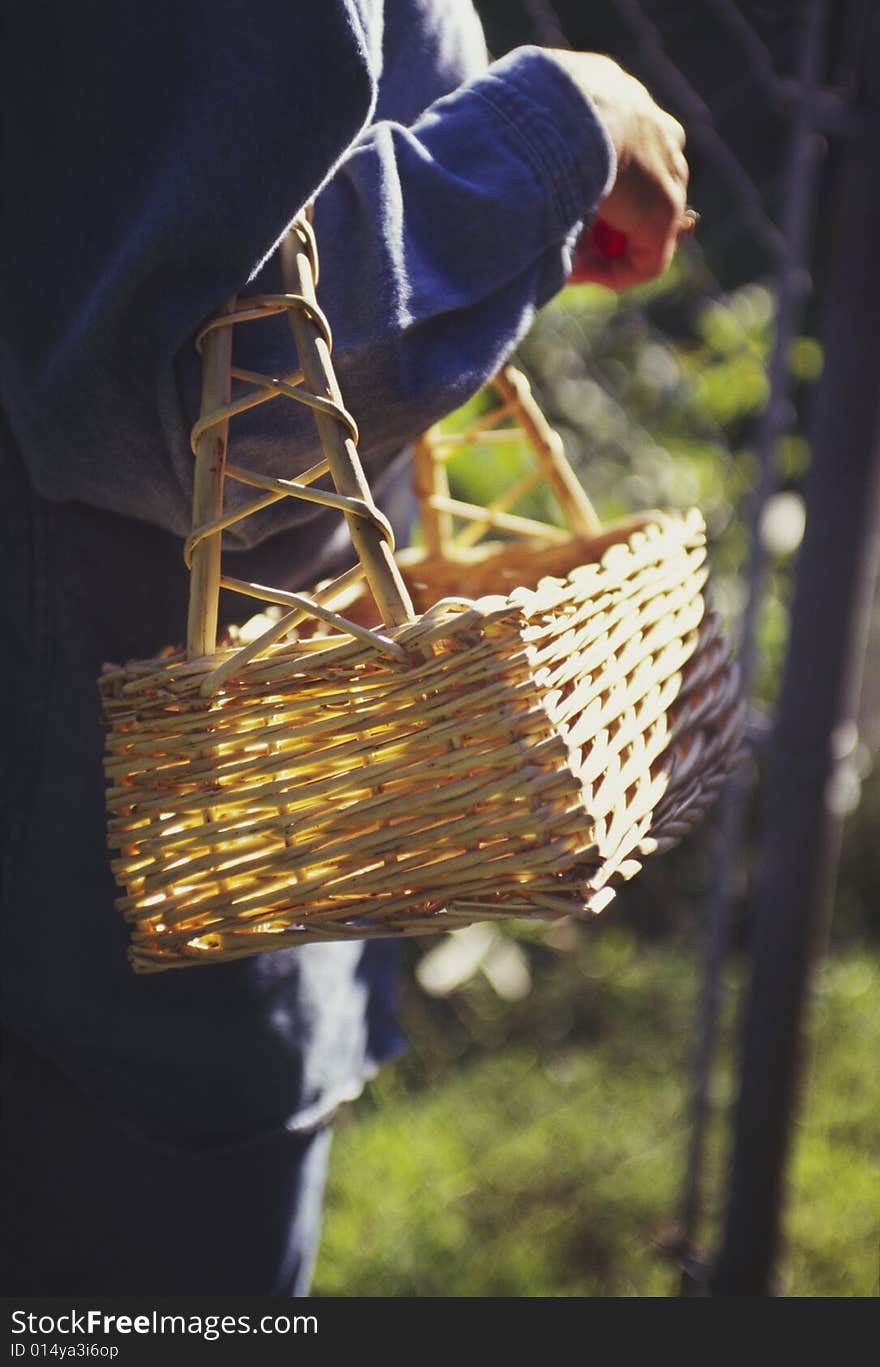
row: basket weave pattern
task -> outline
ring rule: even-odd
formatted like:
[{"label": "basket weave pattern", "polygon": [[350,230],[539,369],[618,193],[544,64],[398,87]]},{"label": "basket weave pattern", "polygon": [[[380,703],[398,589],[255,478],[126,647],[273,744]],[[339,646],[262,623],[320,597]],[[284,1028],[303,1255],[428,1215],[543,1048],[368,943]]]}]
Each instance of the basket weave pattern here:
[{"label": "basket weave pattern", "polygon": [[[294,610],[245,649],[198,650],[106,670],[100,682],[106,715],[109,830],[122,912],[132,925],[132,960],[139,971],[215,962],[307,941],[434,932],[500,916],[556,916],[602,909],[646,854],[674,843],[700,820],[736,761],[743,724],[735,674],[716,618],[704,610],[705,538],[700,514],[654,514],[602,533],[551,432],[511,374],[501,380],[502,416],[514,412],[576,533],[536,527],[505,508],[469,509],[448,498],[439,443],[427,477],[424,448],[419,463],[427,551],[396,566],[392,593],[407,609],[378,632],[371,623],[390,614],[352,599],[355,573],[304,596],[257,592]],[[335,505],[388,545],[380,513],[355,489],[339,495]],[[228,420],[236,401],[209,396],[196,444]],[[196,518],[190,557],[228,526],[221,503],[206,525]],[[479,544],[486,532],[500,528],[527,541]],[[415,616],[408,609],[410,591],[432,604]],[[461,599],[493,582],[505,592]],[[303,617],[314,606],[322,624],[303,629]],[[290,398],[291,382],[274,382],[273,394]],[[291,493],[280,480],[261,500]],[[338,396],[325,390],[325,425]]]}]

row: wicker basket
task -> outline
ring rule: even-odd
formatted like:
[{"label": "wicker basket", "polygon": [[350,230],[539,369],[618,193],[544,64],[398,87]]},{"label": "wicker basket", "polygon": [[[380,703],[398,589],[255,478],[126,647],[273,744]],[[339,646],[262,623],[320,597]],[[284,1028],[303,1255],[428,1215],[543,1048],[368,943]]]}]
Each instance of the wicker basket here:
[{"label": "wicker basket", "polygon": [[[519,372],[507,367],[496,380],[501,404],[462,439],[508,440],[512,424],[535,454],[535,471],[488,510],[451,500],[444,470],[455,443],[433,431],[420,442],[415,463],[426,549],[394,557],[390,527],[371,499],[355,450],[356,426],[342,405],[330,360],[330,332],[315,300],[317,259],[310,225],[296,222],[282,248],[287,293],[234,303],[205,328],[203,414],[195,429],[194,530],[185,549],[192,573],[187,650],[105,670],[100,683],[106,716],[109,840],[138,972],[213,963],[309,941],[430,933],[498,917],[551,917],[602,910],[647,853],[671,846],[699,821],[738,758],[743,730],[736,675],[716,618],[704,610],[705,534],[700,514],[649,514],[603,531]],[[282,497],[308,498],[342,510],[359,558],[358,567],[307,595],[276,591],[223,576],[219,560],[223,528]],[[226,462],[227,422],[254,403],[289,399],[313,407],[326,459],[295,481],[269,479]],[[301,370],[281,381],[231,366],[231,327],[284,311],[289,316]],[[217,595],[222,586],[279,604],[287,610],[251,639],[216,646]],[[569,523],[567,532],[519,517],[511,509],[529,486],[547,478]],[[261,490],[247,509],[223,513],[223,475]],[[316,485],[329,471],[334,492]]]}]

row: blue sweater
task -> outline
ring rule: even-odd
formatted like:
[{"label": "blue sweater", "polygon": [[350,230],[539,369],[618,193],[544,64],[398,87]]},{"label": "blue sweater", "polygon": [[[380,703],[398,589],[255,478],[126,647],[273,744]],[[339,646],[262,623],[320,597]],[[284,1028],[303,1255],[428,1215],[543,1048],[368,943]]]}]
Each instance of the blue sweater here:
[{"label": "blue sweater", "polygon": [[[187,430],[198,413],[199,365],[191,340],[198,326],[231,292],[279,288],[273,248],[296,211],[315,194],[322,261],[321,303],[332,322],[342,390],[363,431],[362,456],[375,477],[407,440],[476,390],[525,330],[534,313],[565,281],[572,241],[603,192],[612,169],[609,143],[590,107],[563,70],[538,49],[522,49],[487,68],[483,37],[469,0],[151,0],[100,0],[47,7],[20,0],[7,4],[3,82],[4,209],[0,218],[0,398],[37,491],[51,499],[73,499],[142,519],[184,536],[188,532],[192,467]],[[314,461],[316,438],[312,418],[283,402],[260,407],[232,429],[236,460],[288,477]],[[235,343],[241,364],[276,372],[292,366],[290,336],[282,319],[243,330]],[[250,542],[320,512],[286,500],[241,530]]]}]

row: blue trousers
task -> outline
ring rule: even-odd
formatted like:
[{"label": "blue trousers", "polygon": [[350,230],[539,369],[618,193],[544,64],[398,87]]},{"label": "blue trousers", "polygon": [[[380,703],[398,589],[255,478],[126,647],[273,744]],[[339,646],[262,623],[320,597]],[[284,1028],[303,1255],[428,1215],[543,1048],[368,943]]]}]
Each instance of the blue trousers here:
[{"label": "blue trousers", "polygon": [[52,1064],[9,1033],[3,1043],[0,1157],[3,1220],[2,1291],[7,1296],[306,1295],[317,1250],[330,1132],[326,1126],[311,1135],[279,1134],[254,1141],[197,1151],[178,1150],[142,1139],[99,1109]]}]

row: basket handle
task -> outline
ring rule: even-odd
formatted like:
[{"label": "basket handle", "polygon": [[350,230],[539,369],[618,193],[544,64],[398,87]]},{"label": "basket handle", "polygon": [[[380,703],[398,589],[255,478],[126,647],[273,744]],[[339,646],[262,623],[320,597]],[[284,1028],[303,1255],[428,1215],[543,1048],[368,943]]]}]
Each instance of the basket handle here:
[{"label": "basket handle", "polygon": [[[201,412],[191,434],[195,463],[192,531],[183,552],[191,571],[187,641],[189,660],[215,653],[219,591],[222,587],[295,609],[272,632],[276,638],[308,614],[351,632],[352,626],[327,606],[356,577],[365,577],[383,621],[391,627],[414,619],[412,604],[393,556],[394,540],[390,525],[374,502],[357,451],[357,425],[344,406],[332,362],[330,328],[318,305],[315,290],[318,274],[317,246],[310,222],[304,214],[296,219],[280,245],[285,293],[229,301],[198,335],[203,357]],[[325,588],[321,595],[293,594],[225,576],[221,566],[222,531],[286,496],[341,509],[360,564]],[[281,396],[312,408],[324,459],[295,480],[275,479],[230,464],[227,459],[229,421],[238,413]],[[287,313],[301,369],[282,379],[238,369],[232,364],[232,328],[237,325],[283,312]],[[223,489],[227,477],[263,491],[260,497],[235,513],[223,514]],[[327,471],[332,477],[336,493],[312,487]],[[232,379],[248,384],[248,390],[232,400]],[[392,646],[386,637],[360,629],[378,646]]]},{"label": "basket handle", "polygon": [[[561,437],[550,425],[531,392],[529,381],[517,367],[506,363],[489,383],[501,400],[499,407],[477,418],[465,431],[446,435],[435,425],[415,445],[414,483],[427,554],[453,560],[493,528],[533,540],[567,540],[570,536],[591,539],[601,534],[602,524],[566,457]],[[534,471],[506,489],[487,507],[451,499],[447,468],[449,459],[465,446],[522,437],[537,459]],[[535,521],[510,511],[517,501],[543,481],[553,490],[568,530]],[[460,518],[466,525],[455,533],[452,518]],[[499,429],[501,421],[513,424]]]},{"label": "basket handle", "polygon": [[[187,635],[187,656],[191,659],[213,653],[216,646],[218,606],[221,571],[221,551],[222,531],[217,531],[201,540],[194,548],[191,561]],[[194,443],[195,463],[192,516],[194,532],[222,516],[224,479],[228,439],[228,417],[203,430]],[[232,344],[232,330],[225,327],[212,332],[203,349],[202,368],[201,415],[223,410],[229,403],[231,387],[230,371]],[[224,305],[222,313],[227,316],[234,311],[235,301],[231,300]]]}]

